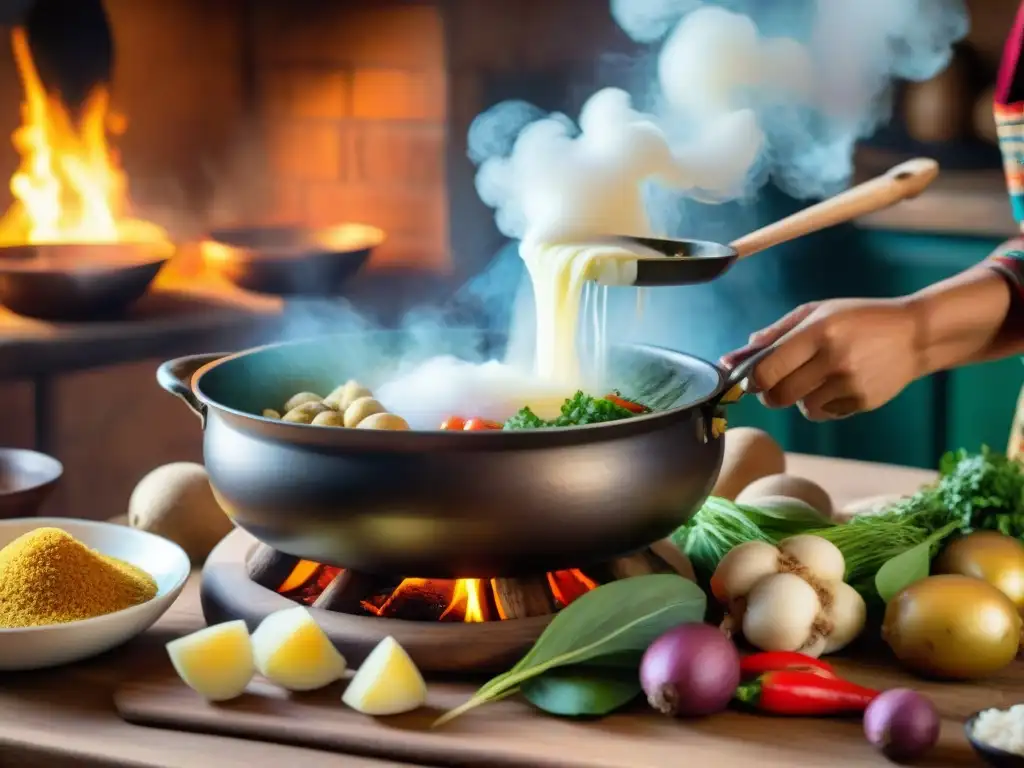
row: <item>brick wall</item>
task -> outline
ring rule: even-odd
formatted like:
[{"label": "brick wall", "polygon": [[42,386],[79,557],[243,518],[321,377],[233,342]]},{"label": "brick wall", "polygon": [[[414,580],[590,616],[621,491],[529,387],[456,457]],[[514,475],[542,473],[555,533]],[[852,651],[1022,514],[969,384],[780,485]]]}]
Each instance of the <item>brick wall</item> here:
[{"label": "brick wall", "polygon": [[256,101],[269,167],[274,207],[268,218],[325,225],[353,219],[386,229],[389,241],[374,256],[374,266],[411,266],[442,271],[449,269],[447,199],[444,165],[447,115],[446,66],[441,16],[435,3],[397,2],[322,2],[303,0],[287,3],[267,2],[254,5],[250,36]]}]

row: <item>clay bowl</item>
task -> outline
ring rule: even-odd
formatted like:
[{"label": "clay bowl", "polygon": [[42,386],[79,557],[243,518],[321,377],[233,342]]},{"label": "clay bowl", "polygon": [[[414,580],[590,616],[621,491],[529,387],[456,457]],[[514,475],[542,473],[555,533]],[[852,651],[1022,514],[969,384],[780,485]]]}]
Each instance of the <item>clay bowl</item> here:
[{"label": "clay bowl", "polygon": [[383,243],[385,236],[382,230],[363,224],[343,224],[332,227],[312,228],[296,226],[264,227],[248,227],[214,230],[202,246],[205,265],[240,288],[263,294],[282,296],[335,296],[340,294],[349,280],[356,276],[368,260],[374,248]]},{"label": "clay bowl", "polygon": [[67,243],[0,247],[0,304],[23,316],[53,321],[75,321],[105,319],[119,315],[144,295],[160,271],[175,252],[170,242],[88,244]]},{"label": "clay bowl", "polygon": [[26,449],[0,448],[0,519],[34,516],[56,486],[63,472],[63,466],[58,460],[48,455]]}]

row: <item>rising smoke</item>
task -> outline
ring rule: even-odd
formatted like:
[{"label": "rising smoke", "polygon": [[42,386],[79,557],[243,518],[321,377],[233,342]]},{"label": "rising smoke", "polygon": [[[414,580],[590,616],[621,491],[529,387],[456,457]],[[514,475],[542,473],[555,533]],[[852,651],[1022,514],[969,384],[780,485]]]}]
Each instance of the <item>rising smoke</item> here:
[{"label": "rising smoke", "polygon": [[[889,119],[893,79],[929,79],[947,66],[954,43],[966,34],[969,20],[962,0],[611,0],[611,14],[634,41],[650,44],[657,77],[650,87],[632,95],[617,89],[600,90],[589,99],[575,122],[563,114],[546,115],[522,101],[500,103],[478,116],[469,133],[469,157],[478,164],[477,187],[481,199],[494,209],[498,228],[511,238],[564,240],[601,232],[709,237],[708,224],[734,237],[753,224],[749,201],[769,181],[796,199],[832,195],[850,182],[854,144]],[[780,285],[778,266],[765,259],[744,263],[715,285],[655,291],[642,325],[631,324],[633,298],[620,289],[612,324],[623,335],[712,355],[739,341],[735,327],[766,321],[753,308]],[[705,317],[714,311],[728,331],[710,334]],[[703,226],[696,232],[689,226],[699,217]],[[700,325],[700,333],[683,331]]]}]

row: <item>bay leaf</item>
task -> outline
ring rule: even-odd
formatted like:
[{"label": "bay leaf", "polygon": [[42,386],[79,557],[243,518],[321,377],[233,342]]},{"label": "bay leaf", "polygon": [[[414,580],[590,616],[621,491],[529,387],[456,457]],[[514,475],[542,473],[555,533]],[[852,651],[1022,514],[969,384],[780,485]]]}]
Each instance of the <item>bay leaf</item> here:
[{"label": "bay leaf", "polygon": [[952,522],[934,532],[923,541],[886,561],[879,569],[875,576],[875,588],[882,600],[887,603],[906,587],[929,576],[933,547],[946,537],[961,527],[959,522]]},{"label": "bay leaf", "polygon": [[637,670],[576,666],[554,669],[524,682],[519,690],[523,696],[537,708],[554,715],[574,717],[599,717],[609,714],[634,700],[642,691]]},{"label": "bay leaf", "polygon": [[659,636],[669,629],[682,624],[702,621],[706,610],[706,596],[695,583],[676,574],[653,574],[614,581],[588,592],[558,613],[525,656],[511,670],[485,683],[469,701],[445,714],[435,722],[435,726],[442,724],[554,668],[584,663],[597,658],[642,652]]}]

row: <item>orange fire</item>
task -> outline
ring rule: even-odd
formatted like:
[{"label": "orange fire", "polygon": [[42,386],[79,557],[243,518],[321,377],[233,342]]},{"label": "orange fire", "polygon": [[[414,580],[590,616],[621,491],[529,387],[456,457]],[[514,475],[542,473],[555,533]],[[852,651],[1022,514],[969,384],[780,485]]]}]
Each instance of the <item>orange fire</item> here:
[{"label": "orange fire", "polygon": [[32,59],[26,32],[22,27],[12,31],[13,53],[24,91],[24,99],[21,105],[21,126],[13,133],[12,140],[21,157],[20,166],[9,183],[15,201],[0,220],[0,244],[105,243],[161,243],[167,241],[167,233],[156,224],[131,217],[126,176],[115,153],[108,144],[107,135],[123,133],[126,120],[110,111],[110,96],[107,87],[98,86],[88,95],[79,120],[74,120],[58,94],[47,93]]},{"label": "orange fire", "polygon": [[[441,612],[435,617],[441,621],[460,621],[468,623],[482,623],[494,618],[497,608],[497,619],[508,619],[492,599],[493,581],[484,579],[431,580],[420,578],[405,578],[392,591],[361,601],[362,607],[369,613],[380,616],[403,615],[403,601],[412,600],[442,601],[434,603]],[[342,569],[321,565],[312,561],[301,560],[276,591],[289,596],[311,605]],[[562,608],[599,585],[576,568],[547,574],[548,587],[558,606]]]}]

